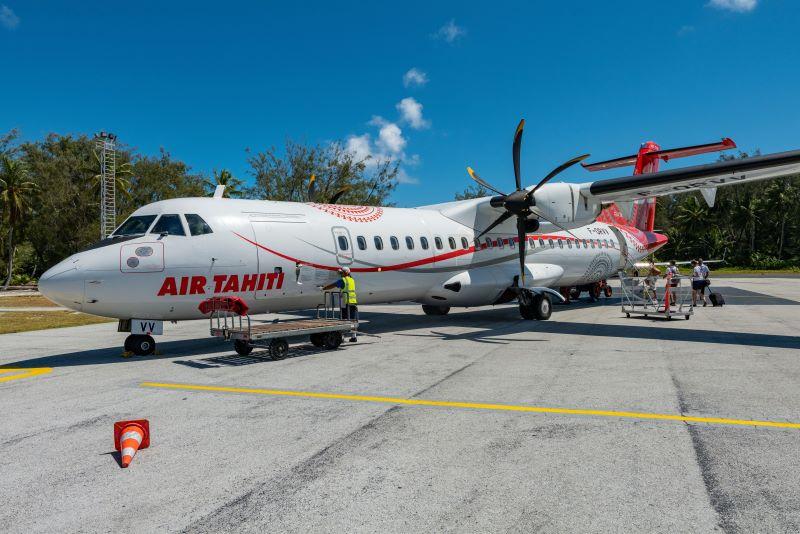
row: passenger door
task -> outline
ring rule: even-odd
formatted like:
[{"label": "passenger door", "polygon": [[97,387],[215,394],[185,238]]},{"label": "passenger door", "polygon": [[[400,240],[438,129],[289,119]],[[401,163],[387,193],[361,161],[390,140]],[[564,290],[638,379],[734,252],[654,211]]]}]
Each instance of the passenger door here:
[{"label": "passenger door", "polygon": [[332,231],[336,252],[337,262],[341,265],[349,265],[353,263],[353,244],[348,230],[343,227],[333,227]]}]

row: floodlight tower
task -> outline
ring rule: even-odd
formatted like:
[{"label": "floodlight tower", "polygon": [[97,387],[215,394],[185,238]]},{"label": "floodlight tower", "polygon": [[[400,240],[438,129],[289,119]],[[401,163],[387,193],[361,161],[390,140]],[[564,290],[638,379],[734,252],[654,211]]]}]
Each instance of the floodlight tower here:
[{"label": "floodlight tower", "polygon": [[95,135],[95,144],[98,154],[100,169],[100,223],[101,239],[107,238],[116,228],[115,176],[116,168],[116,158],[115,147],[116,135],[102,131]]}]

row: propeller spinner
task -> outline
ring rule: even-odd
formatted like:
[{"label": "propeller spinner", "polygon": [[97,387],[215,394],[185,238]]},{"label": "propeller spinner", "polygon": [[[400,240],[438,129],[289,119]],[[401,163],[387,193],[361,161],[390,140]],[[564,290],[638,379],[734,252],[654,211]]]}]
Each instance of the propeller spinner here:
[{"label": "propeller spinner", "polygon": [[512,154],[516,188],[514,192],[506,194],[483,179],[469,166],[467,170],[471,178],[480,185],[498,194],[490,199],[491,207],[502,208],[507,210],[502,214],[476,237],[479,238],[512,217],[517,217],[517,236],[519,244],[520,286],[524,288],[525,281],[526,233],[535,232],[539,227],[539,220],[527,218],[532,215],[539,219],[543,219],[572,235],[568,230],[545,216],[542,212],[536,209],[535,192],[557,175],[573,165],[589,157],[589,154],[578,156],[562,164],[554,169],[535,186],[529,190],[522,188],[521,181],[520,162],[521,142],[525,121],[523,118],[516,128],[512,149]]}]

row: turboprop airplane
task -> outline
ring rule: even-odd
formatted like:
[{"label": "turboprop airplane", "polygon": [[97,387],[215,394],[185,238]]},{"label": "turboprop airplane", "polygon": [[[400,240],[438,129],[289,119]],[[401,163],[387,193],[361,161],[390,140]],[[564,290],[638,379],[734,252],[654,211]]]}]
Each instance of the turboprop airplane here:
[{"label": "turboprop airplane", "polygon": [[204,318],[200,305],[213,296],[234,296],[243,299],[253,314],[313,308],[324,300],[319,287],[334,280],[340,267],[349,266],[357,281],[359,304],[418,301],[427,315],[445,315],[450,308],[490,305],[517,301],[523,319],[549,319],[553,301],[563,299],[555,288],[595,284],[632,265],[666,244],[666,236],[653,232],[654,197],[699,189],[710,204],[717,187],[800,173],[800,150],[654,173],[654,166],[659,160],[734,147],[732,141],[662,152],[653,142],[644,144],[638,155],[588,166],[593,170],[635,164],[638,174],[588,183],[549,183],[553,177],[589,156],[578,156],[554,169],[534,186],[523,188],[519,164],[524,120],[517,126],[512,149],[515,189],[507,194],[468,169],[470,177],[497,195],[415,208],[403,208],[227,199],[222,197],[163,200],[139,208],[106,239],[60,262],[41,276],[38,287],[46,297],[73,310],[120,319],[120,331],[130,332],[124,346],[137,354],[151,354],[156,346],[151,334],[163,334],[163,322]]}]

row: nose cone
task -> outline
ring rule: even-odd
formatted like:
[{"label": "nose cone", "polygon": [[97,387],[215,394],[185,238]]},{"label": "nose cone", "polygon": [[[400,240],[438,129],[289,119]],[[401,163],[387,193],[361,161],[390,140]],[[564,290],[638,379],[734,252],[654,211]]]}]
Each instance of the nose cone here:
[{"label": "nose cone", "polygon": [[84,280],[77,261],[69,259],[58,264],[44,273],[39,279],[38,286],[41,293],[51,301],[66,307],[77,310],[82,310],[84,299]]}]

